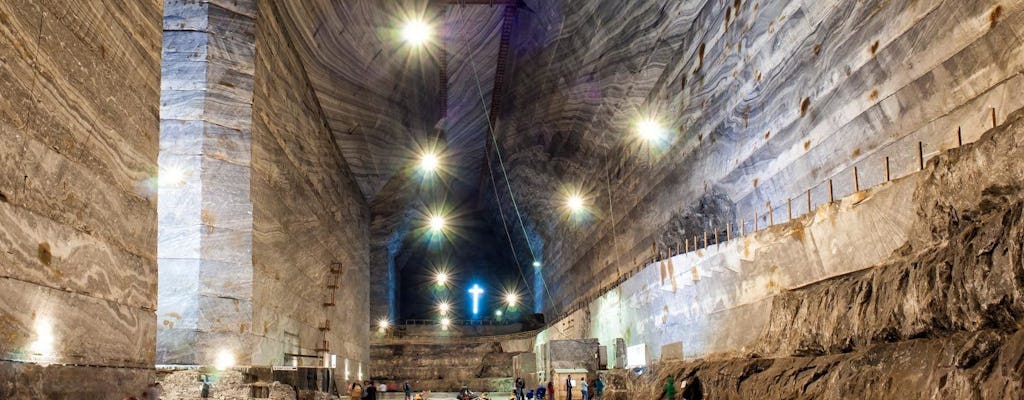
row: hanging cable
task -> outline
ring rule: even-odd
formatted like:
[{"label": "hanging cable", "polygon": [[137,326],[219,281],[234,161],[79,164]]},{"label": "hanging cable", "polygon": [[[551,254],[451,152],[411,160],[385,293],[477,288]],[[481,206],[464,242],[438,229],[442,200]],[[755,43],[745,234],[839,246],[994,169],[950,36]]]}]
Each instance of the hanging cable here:
[{"label": "hanging cable", "polygon": [[[493,143],[493,148],[496,154],[510,198],[511,203],[520,225],[528,249],[534,261],[538,260],[537,256],[529,240],[529,236],[524,223],[521,213],[518,208],[510,182],[493,129],[489,115],[487,121],[487,133]],[[471,57],[467,57],[473,71],[473,75],[484,112],[488,113],[487,105],[480,81],[478,71]],[[553,309],[557,305],[551,295],[545,280],[542,275],[541,280],[544,293],[546,294]],[[496,192],[496,182],[491,171],[491,176],[492,186]],[[500,199],[496,196],[496,200],[499,211],[501,208]],[[489,162],[487,162],[488,169],[492,170]],[[522,275],[521,264],[517,263]],[[516,249],[512,246],[513,254]],[[504,222],[503,212],[501,212],[502,216]],[[558,311],[554,315],[559,315]],[[524,273],[523,277],[525,281]]]}]

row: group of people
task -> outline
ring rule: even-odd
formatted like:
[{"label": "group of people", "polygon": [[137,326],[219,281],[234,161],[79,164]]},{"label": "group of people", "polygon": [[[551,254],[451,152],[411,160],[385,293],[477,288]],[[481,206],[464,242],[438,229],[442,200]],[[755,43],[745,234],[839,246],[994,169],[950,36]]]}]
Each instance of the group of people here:
[{"label": "group of people", "polygon": [[[603,392],[604,384],[602,380],[598,377],[588,383],[586,375],[578,381],[572,378],[572,376],[567,376],[565,382],[566,400],[572,400],[573,392],[573,388],[579,386],[582,396],[582,400],[589,400],[599,398]],[[512,396],[512,400],[542,400],[555,398],[555,388],[552,381],[547,382],[546,386],[542,384],[535,389],[531,389],[527,390],[525,382],[522,378],[517,377],[514,383],[514,390]],[[591,396],[591,388],[593,388],[593,396]]]},{"label": "group of people", "polygon": [[[378,400],[379,393],[383,393],[389,391],[387,386],[384,382],[379,383],[372,381],[365,381],[361,384],[358,382],[353,382],[350,387],[349,392],[350,400]],[[407,380],[403,385],[405,400],[427,400],[430,392],[428,391],[419,392],[414,395],[411,386]]]}]

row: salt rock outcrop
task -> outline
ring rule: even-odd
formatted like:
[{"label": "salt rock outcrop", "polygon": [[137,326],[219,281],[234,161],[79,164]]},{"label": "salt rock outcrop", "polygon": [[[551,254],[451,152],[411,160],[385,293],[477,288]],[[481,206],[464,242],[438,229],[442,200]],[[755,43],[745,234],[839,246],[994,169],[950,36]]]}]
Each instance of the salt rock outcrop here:
[{"label": "salt rock outcrop", "polygon": [[609,399],[657,398],[668,375],[689,382],[691,397],[715,399],[766,398],[811,398],[820,399],[875,398],[925,399],[936,398],[1024,398],[1024,265],[1024,150],[1024,113],[1017,112],[1004,125],[985,134],[979,141],[950,151],[932,160],[922,174],[913,200],[918,219],[906,244],[891,255],[888,261],[869,269],[828,280],[781,295],[772,303],[771,322],[762,334],[755,351],[744,358],[709,359],[656,365],[641,375],[621,370],[607,374]]}]

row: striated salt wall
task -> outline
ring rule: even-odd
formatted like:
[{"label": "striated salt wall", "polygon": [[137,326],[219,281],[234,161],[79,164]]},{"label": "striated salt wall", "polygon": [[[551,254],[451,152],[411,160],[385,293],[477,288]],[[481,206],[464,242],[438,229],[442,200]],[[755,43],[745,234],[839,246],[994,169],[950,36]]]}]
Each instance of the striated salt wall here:
[{"label": "striated salt wall", "polygon": [[97,0],[69,5],[61,1],[0,1],[0,252],[0,399],[106,398],[112,393],[140,392],[151,378],[155,352],[157,288],[157,158],[158,154],[161,39],[161,1],[151,0],[126,2]]}]

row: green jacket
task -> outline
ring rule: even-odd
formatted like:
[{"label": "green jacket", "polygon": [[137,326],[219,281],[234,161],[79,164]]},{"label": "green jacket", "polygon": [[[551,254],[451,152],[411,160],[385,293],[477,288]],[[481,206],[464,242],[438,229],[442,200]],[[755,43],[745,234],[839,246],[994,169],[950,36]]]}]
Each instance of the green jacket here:
[{"label": "green jacket", "polygon": [[676,393],[676,389],[674,385],[673,378],[671,377],[667,377],[664,392],[664,396],[669,399],[675,399]]}]

